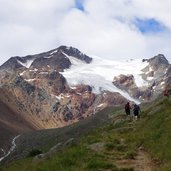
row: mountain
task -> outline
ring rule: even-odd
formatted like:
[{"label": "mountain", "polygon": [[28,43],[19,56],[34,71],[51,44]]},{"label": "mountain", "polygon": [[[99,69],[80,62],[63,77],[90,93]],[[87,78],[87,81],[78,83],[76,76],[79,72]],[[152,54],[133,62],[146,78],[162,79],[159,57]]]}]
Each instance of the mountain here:
[{"label": "mountain", "polygon": [[160,95],[155,101],[141,105],[142,112],[139,119],[135,121],[133,118],[127,118],[123,112],[123,109],[114,107],[107,108],[86,119],[69,126],[62,128],[38,131],[22,135],[15,141],[16,147],[12,154],[5,161],[14,160],[11,162],[0,166],[0,169],[4,171],[17,171],[22,169],[23,171],[46,170],[52,171],[55,170],[62,171],[67,170],[76,171],[101,170],[120,171],[127,170],[131,171],[136,170],[142,171],[151,170],[159,170],[170,171],[171,165],[171,141],[170,137],[171,125],[170,126],[171,119],[170,115],[171,111],[170,104],[171,106],[171,99]]},{"label": "mountain", "polygon": [[[33,130],[56,128],[66,126],[78,121],[79,121],[100,111],[108,106],[123,106],[128,100],[136,103],[145,102],[155,99],[171,82],[171,66],[165,57],[160,54],[150,59],[141,59],[122,61],[117,61],[107,60],[96,57],[90,57],[84,54],[77,49],[72,47],[60,46],[60,47],[47,52],[34,55],[30,55],[23,57],[12,57],[0,67],[0,101],[5,107],[4,111],[9,109],[10,112],[0,112],[4,123],[13,123],[13,126],[6,124],[3,127],[4,131],[0,132],[0,136],[5,136],[7,132],[10,132],[8,139],[15,135]],[[4,149],[4,140],[0,139],[0,143],[2,148]]]},{"label": "mountain", "polygon": [[34,68],[42,70],[48,70],[48,66],[49,67],[54,70],[61,71],[62,71],[65,69],[70,67],[71,63],[69,59],[65,56],[72,56],[77,59],[84,61],[86,63],[90,63],[92,60],[92,58],[91,58],[86,55],[82,53],[77,49],[72,47],[60,46],[59,48],[46,52],[34,55],[29,55],[24,57],[20,57],[18,56],[10,58],[9,60],[2,65],[0,67],[1,70],[12,70],[16,71],[19,69],[25,69],[27,68],[34,69]]},{"label": "mountain", "polygon": [[92,62],[92,58],[80,52],[79,50],[72,47],[61,46],[58,48],[44,53],[22,57],[12,57],[0,67],[0,101],[4,107],[0,110],[1,120],[1,128],[0,136],[6,137],[0,139],[0,147],[5,151],[7,146],[7,142],[11,141],[12,137],[18,134],[34,130],[53,128],[69,125],[95,113],[109,105],[118,105],[126,103],[126,99],[116,92],[111,93],[107,91],[100,94],[95,94],[92,90],[91,86],[83,84],[78,84],[74,87],[70,87],[67,80],[63,75],[64,71],[70,68],[76,64],[81,65],[83,64],[88,65]]},{"label": "mountain", "polygon": [[137,66],[141,68],[141,73],[139,73],[139,75],[143,81],[143,84],[139,85],[136,82],[136,78],[135,74],[123,75],[124,74],[114,77],[113,83],[118,87],[128,92],[132,97],[140,99],[141,102],[145,102],[150,100],[154,100],[160,94],[164,91],[163,90],[170,86],[171,82],[171,73],[170,69],[171,65],[165,57],[164,55],[160,54],[154,57],[149,59],[144,59],[141,61],[147,65],[143,68],[142,69],[139,65]]}]

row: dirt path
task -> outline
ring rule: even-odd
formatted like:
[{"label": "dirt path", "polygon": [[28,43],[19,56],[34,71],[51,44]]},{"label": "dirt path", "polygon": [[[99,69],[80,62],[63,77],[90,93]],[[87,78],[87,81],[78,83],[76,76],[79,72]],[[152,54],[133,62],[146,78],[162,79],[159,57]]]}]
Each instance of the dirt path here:
[{"label": "dirt path", "polygon": [[117,161],[116,164],[118,168],[131,168],[135,170],[133,171],[154,171],[156,167],[155,163],[152,160],[149,154],[143,150],[138,150],[137,155],[135,158],[136,159],[122,159]]}]

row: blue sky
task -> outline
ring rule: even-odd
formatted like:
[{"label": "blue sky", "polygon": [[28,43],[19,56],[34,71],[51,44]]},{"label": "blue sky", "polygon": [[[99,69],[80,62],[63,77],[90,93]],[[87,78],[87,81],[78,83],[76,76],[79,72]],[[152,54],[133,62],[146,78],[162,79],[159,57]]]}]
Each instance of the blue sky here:
[{"label": "blue sky", "polygon": [[76,8],[77,8],[82,11],[84,11],[83,0],[75,0]]},{"label": "blue sky", "polygon": [[149,33],[157,33],[165,31],[165,29],[166,29],[164,25],[163,25],[159,22],[156,20],[152,18],[148,19],[142,19],[136,18],[135,23],[136,27],[144,34]]},{"label": "blue sky", "polygon": [[171,62],[171,22],[170,18],[171,14],[171,5],[170,0],[105,0],[35,0],[26,0],[22,1],[18,0],[0,0],[0,65],[12,56],[22,56],[30,54],[34,54],[44,52],[56,48],[61,45],[73,46],[77,48],[88,55],[97,56],[104,58],[120,60],[134,58],[150,58],[160,53],[165,55],[167,59]]}]

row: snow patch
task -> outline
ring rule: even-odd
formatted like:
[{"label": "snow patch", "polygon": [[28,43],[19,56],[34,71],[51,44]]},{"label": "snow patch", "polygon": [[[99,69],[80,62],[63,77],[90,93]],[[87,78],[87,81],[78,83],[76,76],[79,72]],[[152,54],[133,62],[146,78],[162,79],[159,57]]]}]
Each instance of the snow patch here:
[{"label": "snow patch", "polygon": [[149,67],[149,72],[152,72],[153,71],[152,67]]},{"label": "snow patch", "polygon": [[62,96],[54,96],[60,101],[62,98]]},{"label": "snow patch", "polygon": [[160,85],[164,85],[165,83],[166,82],[161,82]]},{"label": "snow patch", "polygon": [[23,66],[27,68],[29,68],[35,59],[32,59],[28,60],[24,63],[20,62],[22,61],[17,60],[17,62],[21,64]]},{"label": "snow patch", "polygon": [[63,54],[68,58],[69,58],[70,61],[72,65],[73,65],[77,66],[87,64],[85,62],[76,58],[72,56],[67,55],[67,54],[62,51]]},{"label": "snow patch", "polygon": [[147,80],[150,81],[154,79],[154,77],[147,77]]},{"label": "snow patch", "polygon": [[48,56],[43,58],[48,58],[46,59],[51,58],[54,56],[52,55]]},{"label": "snow patch", "polygon": [[154,91],[156,87],[156,86],[151,87],[153,88]]},{"label": "snow patch", "polygon": [[20,76],[25,75],[23,74],[27,71],[23,71],[23,72],[19,74]]},{"label": "snow patch", "polygon": [[32,70],[28,70],[31,72],[37,72],[38,70],[39,69],[35,68]]},{"label": "snow patch", "polygon": [[72,86],[74,87],[71,86],[70,88],[74,90],[78,89],[76,88],[78,87]]},{"label": "snow patch", "polygon": [[96,107],[99,108],[105,105],[104,104],[104,103],[100,104]]},{"label": "snow patch", "polygon": [[51,52],[50,55],[54,55],[53,54],[58,52],[58,50],[54,50],[56,51]]},{"label": "snow patch", "polygon": [[68,98],[72,96],[68,94],[64,94],[62,93],[58,96],[54,96],[59,100],[61,100],[66,97]]},{"label": "snow patch", "polygon": [[32,82],[36,80],[37,79],[23,79],[28,82]]},{"label": "snow patch", "polygon": [[165,75],[167,73],[168,69],[167,67],[164,73]]}]

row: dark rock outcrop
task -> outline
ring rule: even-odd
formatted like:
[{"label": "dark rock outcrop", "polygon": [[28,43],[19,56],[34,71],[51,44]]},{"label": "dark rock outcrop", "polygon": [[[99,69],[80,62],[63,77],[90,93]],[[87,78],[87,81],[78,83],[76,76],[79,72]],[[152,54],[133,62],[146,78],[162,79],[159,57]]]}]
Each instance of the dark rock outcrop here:
[{"label": "dark rock outcrop", "polygon": [[20,68],[23,68],[24,67],[21,63],[17,62],[23,59],[19,57],[12,57],[8,60],[2,65],[0,67],[1,70],[5,70],[9,69],[10,70],[16,70]]},{"label": "dark rock outcrop", "polygon": [[122,74],[116,77],[114,77],[113,84],[121,89],[128,90],[128,89],[136,87],[135,81],[134,80],[134,76],[132,75],[124,75]]},{"label": "dark rock outcrop", "polygon": [[57,49],[63,52],[69,56],[72,56],[76,58],[86,62],[86,63],[90,63],[92,60],[92,58],[84,54],[77,49],[72,47],[61,46]]},{"label": "dark rock outcrop", "polygon": [[62,53],[63,52],[58,50],[57,52],[51,55],[52,54],[47,54],[50,56],[43,56],[43,57],[41,56],[36,58],[31,65],[31,67],[29,68],[33,69],[35,68],[40,70],[44,70],[50,68],[51,70],[64,71],[62,70],[68,68],[72,65],[71,64],[70,60]]}]

